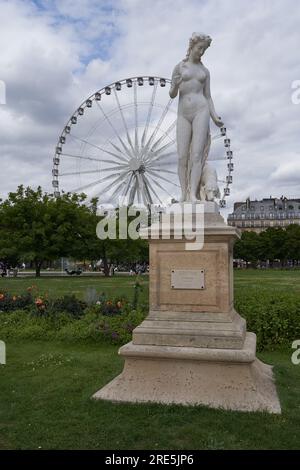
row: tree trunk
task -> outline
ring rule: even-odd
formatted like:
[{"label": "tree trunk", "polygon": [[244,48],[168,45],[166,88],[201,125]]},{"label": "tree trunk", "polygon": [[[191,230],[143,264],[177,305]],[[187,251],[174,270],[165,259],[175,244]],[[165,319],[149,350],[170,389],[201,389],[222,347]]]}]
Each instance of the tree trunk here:
[{"label": "tree trunk", "polygon": [[41,276],[40,272],[41,270],[42,262],[35,262],[36,276],[36,277],[40,277]]},{"label": "tree trunk", "polygon": [[109,277],[110,271],[110,265],[109,265],[106,253],[106,249],[104,247],[103,252],[103,257],[102,255],[103,261],[104,273],[105,277]]},{"label": "tree trunk", "polygon": [[109,277],[110,271],[110,267],[109,265],[106,257],[105,256],[103,260],[104,268],[104,273],[105,277]]}]

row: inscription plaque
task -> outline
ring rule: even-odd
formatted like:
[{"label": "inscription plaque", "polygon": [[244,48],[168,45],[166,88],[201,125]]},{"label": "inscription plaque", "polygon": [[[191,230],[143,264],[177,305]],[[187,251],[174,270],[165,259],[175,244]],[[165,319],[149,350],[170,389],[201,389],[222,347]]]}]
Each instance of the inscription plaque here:
[{"label": "inscription plaque", "polygon": [[204,276],[204,270],[171,270],[171,289],[205,289]]}]

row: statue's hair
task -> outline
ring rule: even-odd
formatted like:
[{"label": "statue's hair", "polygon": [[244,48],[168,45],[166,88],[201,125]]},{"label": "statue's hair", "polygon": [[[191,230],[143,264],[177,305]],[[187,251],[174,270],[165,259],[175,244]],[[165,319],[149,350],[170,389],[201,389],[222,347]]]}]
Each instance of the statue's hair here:
[{"label": "statue's hair", "polygon": [[191,51],[193,47],[196,43],[201,42],[205,43],[205,49],[206,49],[210,46],[212,39],[211,37],[203,33],[198,33],[194,32],[189,40],[189,46],[187,52],[186,57],[183,61],[187,61],[189,58]]}]

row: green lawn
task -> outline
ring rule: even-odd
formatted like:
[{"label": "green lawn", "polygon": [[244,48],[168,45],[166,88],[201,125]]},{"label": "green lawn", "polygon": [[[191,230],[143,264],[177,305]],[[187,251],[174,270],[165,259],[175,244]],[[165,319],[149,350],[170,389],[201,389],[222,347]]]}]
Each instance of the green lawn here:
[{"label": "green lawn", "polygon": [[[13,294],[20,294],[32,285],[36,285],[41,293],[48,292],[50,297],[58,297],[67,294],[74,294],[83,299],[88,288],[95,288],[99,294],[105,292],[108,297],[123,296],[132,297],[133,293],[136,276],[115,276],[110,278],[100,277],[90,277],[48,277],[34,278],[0,278],[0,290],[7,289]],[[144,287],[141,294],[141,300],[148,300],[148,276],[146,275],[141,277]]]},{"label": "green lawn", "polygon": [[[290,358],[292,350],[260,353],[259,357],[266,362],[273,364],[283,413],[279,416],[262,413],[245,413],[214,410],[203,407],[164,406],[153,404],[120,404],[90,400],[91,395],[118,374],[122,369],[122,360],[117,354],[118,347],[95,343],[67,344],[50,341],[7,341],[7,366],[0,366],[0,449],[216,449],[300,449],[300,367],[292,364]],[[131,298],[135,277],[83,278],[0,279],[0,289],[7,288],[12,292],[19,293],[34,283],[43,291],[49,291],[50,295],[57,296],[72,292],[83,298],[87,287],[94,287],[110,296],[122,293]],[[300,271],[246,271],[235,271],[235,290],[243,295],[244,289],[252,289],[254,295],[258,287],[276,292],[299,291],[300,281]],[[147,278],[143,278],[144,287],[143,298],[148,299]]]},{"label": "green lawn", "polygon": [[7,449],[184,449],[298,449],[300,440],[300,366],[292,365],[289,353],[265,353],[259,356],[267,362],[276,364],[275,371],[283,412],[282,416],[260,413],[245,413],[214,410],[202,407],[165,406],[153,404],[121,404],[90,400],[91,395],[122,370],[122,361],[117,355],[117,348],[113,346],[93,345],[64,345],[60,343],[43,342],[27,343],[8,343],[7,366],[0,366],[1,381],[0,394],[0,448]]},{"label": "green lawn", "polygon": [[263,288],[271,289],[276,288],[276,290],[288,292],[291,290],[300,292],[300,270],[291,270],[272,269],[264,270],[246,269],[240,270],[236,269],[234,272],[234,278],[235,288],[246,287],[250,289]]},{"label": "green lawn", "polygon": [[[11,278],[0,278],[0,289],[7,289],[15,294],[19,294],[25,291],[28,286],[37,285],[41,292],[48,292],[50,296],[59,296],[72,293],[83,299],[87,288],[94,287],[99,293],[104,292],[109,296],[121,295],[130,296],[133,292],[133,287],[136,277],[134,276],[117,276],[110,278],[92,277],[72,277]],[[276,290],[283,291],[292,290],[300,292],[300,270],[235,270],[234,275],[235,289],[247,287],[249,289],[264,288],[271,289],[276,288]],[[148,276],[142,276],[142,280],[144,287],[141,297],[144,301],[148,299]]]}]

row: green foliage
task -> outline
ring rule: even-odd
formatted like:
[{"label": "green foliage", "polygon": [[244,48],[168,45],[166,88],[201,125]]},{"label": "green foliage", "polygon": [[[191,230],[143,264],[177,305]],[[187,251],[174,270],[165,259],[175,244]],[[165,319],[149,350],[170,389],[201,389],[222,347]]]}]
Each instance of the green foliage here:
[{"label": "green foliage", "polygon": [[[16,310],[14,301],[10,300],[7,304],[9,311],[3,309],[0,313],[0,338],[28,338],[33,339],[56,338],[65,341],[77,342],[81,340],[122,344],[131,340],[131,332],[143,319],[148,312],[148,307],[139,301],[137,309],[133,306],[137,282],[131,278],[121,278],[124,288],[117,278],[109,280],[102,278],[101,287],[108,291],[111,297],[103,294],[97,296],[99,304],[94,303],[83,310],[86,304],[73,295],[61,295],[64,291],[60,290],[61,298],[55,299],[41,295],[35,286],[28,288],[33,301],[20,310]],[[296,270],[289,271],[259,270],[240,270],[235,272],[235,308],[247,321],[247,330],[257,334],[258,350],[267,350],[290,346],[293,340],[300,338],[300,295],[299,284],[300,272]],[[65,279],[59,281],[65,283],[65,292],[70,291],[69,280]],[[37,307],[36,302],[37,298],[41,298],[46,308]],[[147,279],[143,279],[144,289],[147,294]],[[19,280],[12,279],[10,285],[18,284]],[[19,294],[21,298],[29,298],[29,294]],[[114,292],[122,292],[118,297],[113,298]],[[40,286],[46,289],[46,284],[39,281]],[[7,297],[12,300],[12,295],[6,290]],[[127,292],[129,302],[124,298]],[[139,296],[142,292],[138,287]],[[24,290],[25,285],[20,280]],[[88,286],[91,281],[86,280]]]},{"label": "green foliage", "polygon": [[247,322],[247,330],[255,332],[257,336],[257,344],[258,350],[273,350],[281,346],[286,346],[290,347],[292,341],[300,337],[300,294],[297,292],[280,292],[264,288],[257,288],[253,289],[244,287],[236,291],[235,296],[235,308]]},{"label": "green foliage", "polygon": [[142,281],[138,276],[134,284],[134,293],[132,305],[133,305],[133,309],[136,309],[139,302],[140,292],[141,292],[143,288]]},{"label": "green foliage", "polygon": [[[104,269],[104,274],[108,277],[112,263],[116,265],[120,263],[131,263],[148,261],[148,242],[139,238],[134,240],[129,237],[126,239],[119,239],[119,224],[120,222],[118,209],[111,217],[115,228],[116,239],[99,239],[96,235],[96,229],[97,225],[101,220],[105,226],[107,220],[106,217],[97,215],[95,210],[90,212],[90,217],[85,222],[83,230],[82,243],[73,248],[73,256],[79,258],[85,258],[93,260],[102,260]],[[133,220],[132,216],[127,216],[127,231],[129,223]]]},{"label": "green foliage", "polygon": [[0,316],[0,336],[6,338],[43,339],[49,337],[70,341],[87,340],[102,340],[120,344],[130,341],[132,331],[144,318],[146,310],[137,309],[138,299],[135,293],[142,287],[138,278],[134,285],[134,296],[135,308],[121,296],[111,300],[103,292],[94,304],[87,307],[87,303],[77,298],[74,294],[55,299],[49,299],[47,295],[41,296],[36,285],[27,288],[26,295],[18,297],[28,299],[27,310],[18,310],[10,306],[16,301],[16,296],[12,296],[7,292],[0,294],[0,300],[5,306]]},{"label": "green foliage", "polygon": [[[15,265],[21,260],[30,261],[34,263],[36,270],[36,276],[39,277],[42,264],[46,261],[56,260],[61,257],[71,257],[78,259],[103,260],[105,274],[109,275],[111,263],[145,261],[148,257],[148,245],[146,241],[140,239],[134,240],[130,238],[113,240],[109,239],[101,240],[96,236],[96,228],[98,223],[103,217],[96,214],[97,201],[95,198],[90,205],[86,204],[86,196],[82,194],[74,194],[66,193],[57,198],[50,194],[44,193],[40,187],[36,191],[28,187],[19,186],[16,192],[11,192],[6,200],[0,203],[0,258]],[[116,212],[116,235],[118,235],[119,216]]]},{"label": "green foliage", "polygon": [[114,299],[109,299],[103,292],[99,297],[99,298],[91,308],[91,309],[100,314],[106,316],[113,316],[122,314],[125,310],[129,308],[126,298],[121,296],[117,297]]},{"label": "green foliage", "polygon": [[34,304],[33,298],[30,292],[27,292],[20,295],[12,295],[12,294],[8,292],[3,290],[4,291],[0,291],[0,312],[4,312],[13,311],[21,309],[31,308]]},{"label": "green foliage", "polygon": [[260,256],[260,250],[259,235],[255,232],[246,231],[243,232],[240,240],[236,241],[234,248],[234,258],[242,259],[249,262],[255,264],[258,260]]},{"label": "green foliage", "polygon": [[96,330],[100,331],[105,339],[114,344],[124,344],[132,340],[132,333],[133,329],[139,325],[144,319],[146,315],[146,312],[139,310],[132,310],[125,313],[121,315],[110,317],[104,316],[99,318],[98,321],[95,325]]},{"label": "green foliage", "polygon": [[55,198],[51,194],[43,193],[40,187],[36,190],[20,186],[15,193],[10,193],[7,199],[0,204],[0,258],[17,257],[34,262],[36,269],[36,275],[39,276],[41,266],[44,261],[54,260],[61,256],[68,256],[72,254],[72,250],[80,238],[83,225],[90,212],[84,204],[85,195],[76,195],[64,194],[59,198]]},{"label": "green foliage", "polygon": [[13,312],[3,312],[0,316],[0,337],[6,339],[11,338],[20,339],[18,338],[26,339],[39,340],[49,338],[54,338],[61,329],[67,325],[71,325],[75,320],[69,315],[65,313],[60,313],[43,316],[36,315],[36,313],[29,310],[16,310]]},{"label": "green foliage", "polygon": [[49,315],[63,312],[69,314],[74,318],[78,318],[83,315],[84,311],[87,306],[87,304],[81,300],[80,300],[74,295],[65,295],[61,298],[59,298],[49,302],[49,304],[44,311],[45,314]]},{"label": "green foliage", "polygon": [[284,229],[279,227],[274,228],[270,227],[266,230],[258,234],[256,232],[248,231],[244,231],[242,234],[241,239],[236,242],[234,248],[234,258],[241,259],[250,262],[254,267],[258,261],[264,261],[269,260],[271,263],[275,260],[280,260],[283,265],[286,260],[300,260],[300,226],[296,224],[291,224]]},{"label": "green foliage", "polygon": [[81,317],[76,319],[66,313],[51,314],[44,316],[33,315],[30,311],[21,310],[17,310],[13,312],[3,312],[0,316],[0,335],[2,339],[23,339],[40,340],[49,338],[72,342],[87,340],[98,341],[103,341],[115,344],[123,344],[131,340],[132,330],[141,323],[145,316],[144,312],[140,310],[130,310],[114,316],[109,316],[101,314],[98,307],[89,307]]}]

